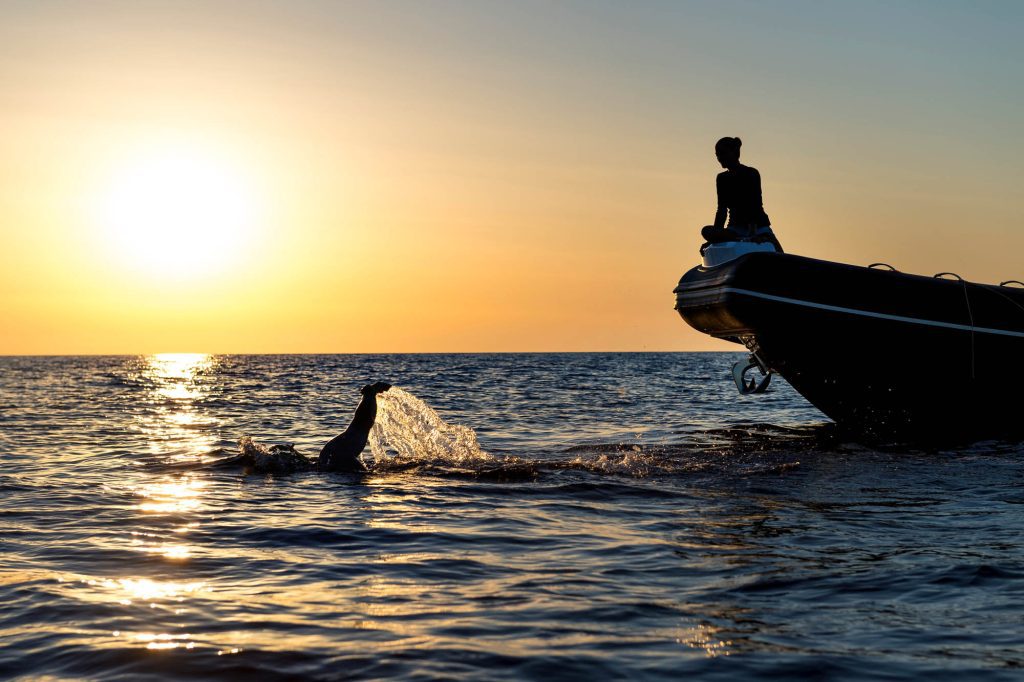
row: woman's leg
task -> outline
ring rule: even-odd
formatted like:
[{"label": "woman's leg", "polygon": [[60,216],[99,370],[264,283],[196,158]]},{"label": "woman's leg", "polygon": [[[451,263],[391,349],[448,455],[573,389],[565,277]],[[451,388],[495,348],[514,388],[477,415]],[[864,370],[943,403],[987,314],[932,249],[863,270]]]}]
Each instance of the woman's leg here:
[{"label": "woman's leg", "polygon": [[737,235],[724,228],[711,225],[703,227],[701,234],[705,241],[711,244],[738,240]]}]

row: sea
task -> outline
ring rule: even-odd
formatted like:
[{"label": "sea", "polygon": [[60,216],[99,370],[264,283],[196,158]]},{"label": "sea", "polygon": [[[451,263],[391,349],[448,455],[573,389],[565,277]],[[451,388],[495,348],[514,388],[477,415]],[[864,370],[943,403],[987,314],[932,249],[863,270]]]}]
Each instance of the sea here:
[{"label": "sea", "polygon": [[[1024,680],[1024,444],[996,441],[946,447],[859,442],[839,430],[777,376],[763,395],[739,395],[730,376],[734,353],[601,353],[593,354],[209,355],[0,357],[0,678],[59,680],[767,680]],[[273,472],[225,463],[245,441],[266,448],[285,444],[311,458],[348,424],[364,383],[393,383],[379,398],[377,424],[363,455],[368,473]]]}]

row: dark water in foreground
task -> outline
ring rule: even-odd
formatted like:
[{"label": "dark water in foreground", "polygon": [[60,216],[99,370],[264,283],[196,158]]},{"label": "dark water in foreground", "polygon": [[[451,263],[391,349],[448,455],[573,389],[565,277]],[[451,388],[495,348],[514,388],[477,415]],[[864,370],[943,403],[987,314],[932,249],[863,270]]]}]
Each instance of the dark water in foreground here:
[{"label": "dark water in foreground", "polygon": [[[780,380],[764,396],[738,396],[728,375],[730,354],[539,355],[0,358],[0,676],[113,679],[348,679],[769,679],[1021,679],[1024,675],[1024,458],[1019,444],[989,443],[931,452],[860,446],[836,436],[822,417]],[[362,477],[305,473],[277,477],[201,467],[216,448],[231,448],[242,435],[267,443],[290,442],[309,456],[346,425],[363,382],[386,378],[424,401],[449,423],[472,426],[486,455],[451,463],[428,457]]]}]

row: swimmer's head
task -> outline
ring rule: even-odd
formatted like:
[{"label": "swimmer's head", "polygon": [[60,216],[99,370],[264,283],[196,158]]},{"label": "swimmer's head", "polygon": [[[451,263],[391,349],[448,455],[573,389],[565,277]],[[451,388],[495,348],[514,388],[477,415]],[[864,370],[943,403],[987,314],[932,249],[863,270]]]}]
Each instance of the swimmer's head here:
[{"label": "swimmer's head", "polygon": [[728,168],[738,164],[740,156],[741,140],[737,137],[723,137],[717,142],[715,147],[716,157],[722,166]]}]

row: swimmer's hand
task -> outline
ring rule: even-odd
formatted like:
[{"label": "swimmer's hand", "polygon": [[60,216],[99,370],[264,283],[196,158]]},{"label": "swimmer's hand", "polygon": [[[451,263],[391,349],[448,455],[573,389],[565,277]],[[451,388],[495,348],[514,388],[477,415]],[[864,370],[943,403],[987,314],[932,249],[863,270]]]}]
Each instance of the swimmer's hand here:
[{"label": "swimmer's hand", "polygon": [[391,388],[391,384],[384,382],[375,382],[377,383],[365,385],[360,391],[364,395],[375,395],[388,390]]}]

